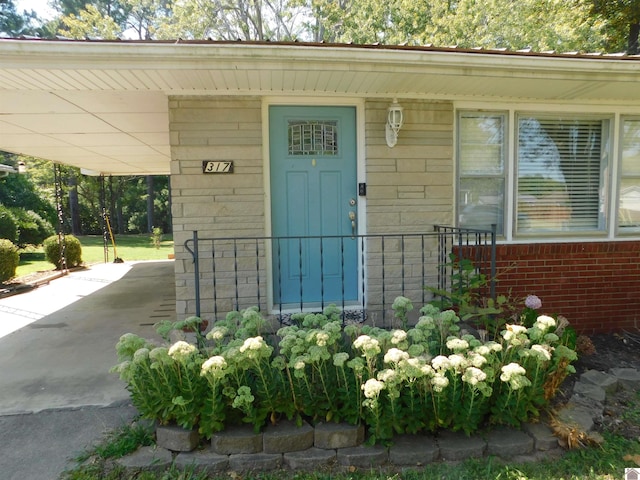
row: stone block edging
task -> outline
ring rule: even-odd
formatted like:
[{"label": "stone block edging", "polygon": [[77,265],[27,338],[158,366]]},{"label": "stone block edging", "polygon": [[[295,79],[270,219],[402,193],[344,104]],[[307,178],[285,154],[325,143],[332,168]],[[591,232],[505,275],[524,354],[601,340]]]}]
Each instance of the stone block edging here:
[{"label": "stone block edging", "polygon": [[[190,452],[153,447],[142,447],[132,454],[114,461],[120,466],[136,470],[161,470],[172,463],[181,468],[192,466],[196,471],[221,472],[228,470],[244,472],[273,470],[283,468],[293,470],[306,470],[336,468],[366,468],[382,466],[419,467],[438,461],[457,461],[486,456],[497,456],[505,460],[530,458],[534,460],[541,455],[555,455],[564,446],[545,423],[524,424],[522,429],[499,427],[487,432],[469,436],[461,432],[442,431],[435,435],[398,435],[390,447],[364,445],[364,427],[341,424],[320,423],[314,428],[305,423],[300,427],[291,422],[284,422],[280,425],[267,427],[263,433],[254,433],[250,426],[233,427],[213,435],[209,446],[201,450]],[[574,385],[573,395],[557,416],[567,424],[573,424],[596,439],[599,435],[594,431],[594,419],[602,415],[606,399],[621,388],[640,390],[640,371],[627,369],[613,369],[608,373],[593,371],[584,372]]]}]

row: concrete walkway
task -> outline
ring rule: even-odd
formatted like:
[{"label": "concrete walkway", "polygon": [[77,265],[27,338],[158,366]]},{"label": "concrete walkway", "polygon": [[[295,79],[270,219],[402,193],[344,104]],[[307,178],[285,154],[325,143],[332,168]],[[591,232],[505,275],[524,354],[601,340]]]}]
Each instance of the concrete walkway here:
[{"label": "concrete walkway", "polygon": [[128,403],[129,397],[124,385],[109,369],[116,363],[115,345],[122,333],[131,332],[150,338],[157,338],[153,325],[164,319],[175,320],[174,265],[172,261],[97,264],[85,270],[71,273],[27,293],[0,299],[0,470],[2,479],[55,479],[70,465],[68,460],[102,437],[104,431],[129,421],[136,412]]}]

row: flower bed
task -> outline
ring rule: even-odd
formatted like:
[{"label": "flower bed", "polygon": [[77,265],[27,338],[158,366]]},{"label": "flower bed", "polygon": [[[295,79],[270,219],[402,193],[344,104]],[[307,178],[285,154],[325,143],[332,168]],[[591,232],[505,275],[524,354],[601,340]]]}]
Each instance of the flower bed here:
[{"label": "flower bed", "polygon": [[[301,314],[293,317],[295,324],[270,333],[267,322],[255,308],[230,313],[225,320],[215,322],[205,338],[200,332],[201,319],[194,317],[173,326],[182,329],[189,325],[197,336],[196,344],[179,341],[170,346],[155,346],[133,334],[123,335],[116,347],[120,363],[113,368],[127,384],[133,402],[142,416],[164,424],[173,423],[189,428],[197,426],[203,436],[208,437],[230,425],[251,423],[256,431],[283,418],[312,422],[342,422],[366,425],[370,444],[385,441],[397,434],[414,433],[444,429],[471,433],[488,424],[519,425],[538,416],[541,408],[545,407],[566,375],[572,371],[571,362],[576,359],[575,351],[563,343],[563,333],[551,316],[538,316],[530,328],[520,325],[506,325],[497,338],[486,341],[461,330],[458,317],[453,310],[441,311],[430,304],[420,309],[421,316],[413,328],[389,330],[358,324],[342,325],[339,310],[333,305],[320,314]],[[406,312],[413,308],[407,298],[394,303],[397,317],[406,325]]]}]

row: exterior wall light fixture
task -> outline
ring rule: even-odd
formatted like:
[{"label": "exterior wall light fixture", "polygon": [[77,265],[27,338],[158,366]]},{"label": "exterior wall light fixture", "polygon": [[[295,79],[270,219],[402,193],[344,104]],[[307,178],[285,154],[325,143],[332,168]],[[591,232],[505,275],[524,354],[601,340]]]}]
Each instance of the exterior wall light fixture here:
[{"label": "exterior wall light fixture", "polygon": [[387,108],[387,121],[385,131],[387,144],[390,148],[395,146],[397,142],[398,134],[403,124],[403,108],[398,104],[397,99],[394,99],[392,104]]}]

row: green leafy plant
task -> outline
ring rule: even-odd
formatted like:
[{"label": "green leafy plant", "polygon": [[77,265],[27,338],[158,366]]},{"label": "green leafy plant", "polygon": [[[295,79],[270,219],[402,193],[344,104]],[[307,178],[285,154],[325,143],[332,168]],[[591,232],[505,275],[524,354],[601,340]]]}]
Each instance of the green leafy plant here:
[{"label": "green leafy plant", "polygon": [[0,239],[0,282],[4,282],[11,279],[15,276],[20,257],[19,255],[17,246],[13,244],[10,240],[4,239]]},{"label": "green leafy plant", "polygon": [[[145,417],[163,422],[174,421],[185,426],[199,425],[201,433],[207,437],[231,424],[248,423],[257,431],[280,418],[306,420],[311,422],[344,421],[354,424],[364,423],[368,428],[370,443],[388,442],[394,435],[443,429],[460,430],[470,434],[488,424],[518,425],[538,416],[563,378],[572,371],[571,362],[576,359],[575,351],[562,343],[561,330],[568,327],[543,314],[529,327],[515,323],[507,325],[494,340],[479,339],[461,330],[459,317],[453,309],[443,311],[431,304],[420,309],[421,315],[413,328],[389,330],[361,324],[343,325],[337,307],[331,306],[321,313],[294,315],[294,325],[280,328],[276,334],[268,333],[267,322],[256,308],[230,313],[224,320],[215,322],[203,341],[196,346],[180,340],[169,347],[153,347],[135,335],[123,336],[117,346],[120,364],[114,368],[127,383],[134,403]],[[401,319],[410,302],[406,300],[397,303]],[[199,318],[190,318],[185,325],[200,327]]]},{"label": "green leafy plant", "polygon": [[18,236],[19,232],[17,220],[11,210],[3,205],[0,204],[0,238],[9,240],[14,243],[18,241]]},{"label": "green leafy plant", "polygon": [[151,241],[153,245],[156,249],[159,249],[161,245],[163,237],[163,232],[161,228],[159,227],[153,227],[152,231],[151,240]]},{"label": "green leafy plant", "polygon": [[57,234],[44,239],[43,246],[46,260],[56,266],[56,269],[63,269],[62,260],[63,260],[62,256],[63,250],[67,267],[74,267],[82,264],[82,247],[80,242],[74,235],[64,235],[64,249]]}]

